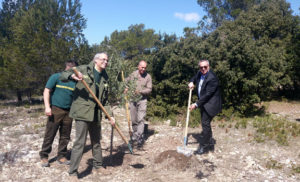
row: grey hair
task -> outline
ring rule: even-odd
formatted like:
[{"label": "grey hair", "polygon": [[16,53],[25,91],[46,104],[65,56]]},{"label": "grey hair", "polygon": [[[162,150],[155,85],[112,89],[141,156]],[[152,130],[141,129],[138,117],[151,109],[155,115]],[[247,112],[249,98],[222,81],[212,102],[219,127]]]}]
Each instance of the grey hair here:
[{"label": "grey hair", "polygon": [[209,66],[209,61],[207,60],[200,60],[198,64],[198,65],[202,62],[207,62]]},{"label": "grey hair", "polygon": [[96,60],[101,58],[101,54],[102,56],[103,54],[107,56],[108,56],[106,52],[100,52],[102,53],[98,53],[94,56],[93,61],[97,61]]}]

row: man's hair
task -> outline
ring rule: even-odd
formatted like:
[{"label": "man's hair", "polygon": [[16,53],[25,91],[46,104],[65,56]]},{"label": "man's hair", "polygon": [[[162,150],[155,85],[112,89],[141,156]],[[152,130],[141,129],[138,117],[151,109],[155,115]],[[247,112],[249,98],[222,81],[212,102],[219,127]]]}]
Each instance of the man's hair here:
[{"label": "man's hair", "polygon": [[69,60],[65,62],[65,66],[73,67],[74,66],[78,66],[78,62],[72,59]]},{"label": "man's hair", "polygon": [[100,59],[101,55],[104,54],[108,56],[109,55],[105,52],[100,52],[102,53],[98,53],[94,56],[93,61],[98,60],[96,59]]},{"label": "man's hair", "polygon": [[201,62],[207,62],[209,66],[209,61],[204,59],[205,60],[201,60],[198,62],[198,66]]}]

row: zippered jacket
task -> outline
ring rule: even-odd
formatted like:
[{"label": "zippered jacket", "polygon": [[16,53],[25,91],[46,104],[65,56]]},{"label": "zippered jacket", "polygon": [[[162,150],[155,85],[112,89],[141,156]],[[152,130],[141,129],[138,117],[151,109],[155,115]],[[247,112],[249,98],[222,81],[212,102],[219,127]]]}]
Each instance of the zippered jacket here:
[{"label": "zippered jacket", "polygon": [[[100,107],[96,107],[97,103],[96,102],[80,80],[78,81],[75,87],[73,98],[73,100],[70,111],[69,116],[77,120],[81,120],[90,122],[97,121],[101,121],[102,116],[102,112]],[[108,92],[109,88],[108,75],[104,69],[101,73],[101,77],[99,85],[99,94],[98,98],[109,114],[111,115],[110,107],[107,102],[108,100]],[[94,75],[93,71],[94,67],[94,61],[92,61],[87,65],[82,65],[75,68],[83,74],[83,79],[94,93],[96,93],[96,84],[94,80]],[[74,80],[70,77],[74,73],[72,69],[65,71],[61,73],[60,79],[63,81]],[[98,114],[95,116],[95,112]]]}]

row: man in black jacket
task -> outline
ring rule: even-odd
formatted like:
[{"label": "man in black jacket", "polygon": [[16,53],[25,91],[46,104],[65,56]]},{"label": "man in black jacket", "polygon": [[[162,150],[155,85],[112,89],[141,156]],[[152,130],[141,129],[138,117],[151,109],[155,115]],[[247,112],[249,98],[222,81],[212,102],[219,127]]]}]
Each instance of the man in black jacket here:
[{"label": "man in black jacket", "polygon": [[190,89],[193,89],[196,84],[196,90],[198,97],[198,101],[190,106],[190,111],[200,107],[201,113],[202,135],[202,141],[199,147],[195,153],[200,155],[208,152],[209,151],[214,149],[214,141],[212,137],[211,121],[215,115],[221,112],[221,99],[219,87],[219,82],[217,77],[214,72],[210,69],[208,60],[200,60],[198,65],[200,70],[190,81],[188,85]]}]

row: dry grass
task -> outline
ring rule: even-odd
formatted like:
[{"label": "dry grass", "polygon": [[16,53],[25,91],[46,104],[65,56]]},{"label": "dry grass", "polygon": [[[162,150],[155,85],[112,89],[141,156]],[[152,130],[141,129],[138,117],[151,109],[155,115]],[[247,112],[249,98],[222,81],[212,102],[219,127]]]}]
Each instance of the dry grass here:
[{"label": "dry grass", "polygon": [[256,130],[255,139],[257,142],[261,142],[267,139],[270,140],[276,140],[278,144],[284,145],[288,145],[288,141],[289,137],[296,137],[300,135],[300,124],[289,121],[282,117],[276,117],[272,115],[267,115],[263,117],[255,117],[253,123],[253,125]]},{"label": "dry grass", "polygon": [[231,129],[233,125],[235,129],[245,129],[249,126],[253,127],[255,131],[254,136],[254,140],[259,143],[264,142],[267,140],[275,140],[278,144],[286,146],[288,145],[288,141],[291,137],[295,137],[300,136],[300,123],[294,122],[292,122],[283,117],[279,117],[274,115],[268,114],[267,114],[263,116],[256,116],[251,118],[235,117],[234,116],[227,120],[225,119],[221,119],[217,120],[219,129],[220,128],[222,128]]},{"label": "dry grass", "polygon": [[266,166],[267,169],[282,169],[283,167],[283,165],[277,161],[273,159],[271,159],[267,161]]}]

